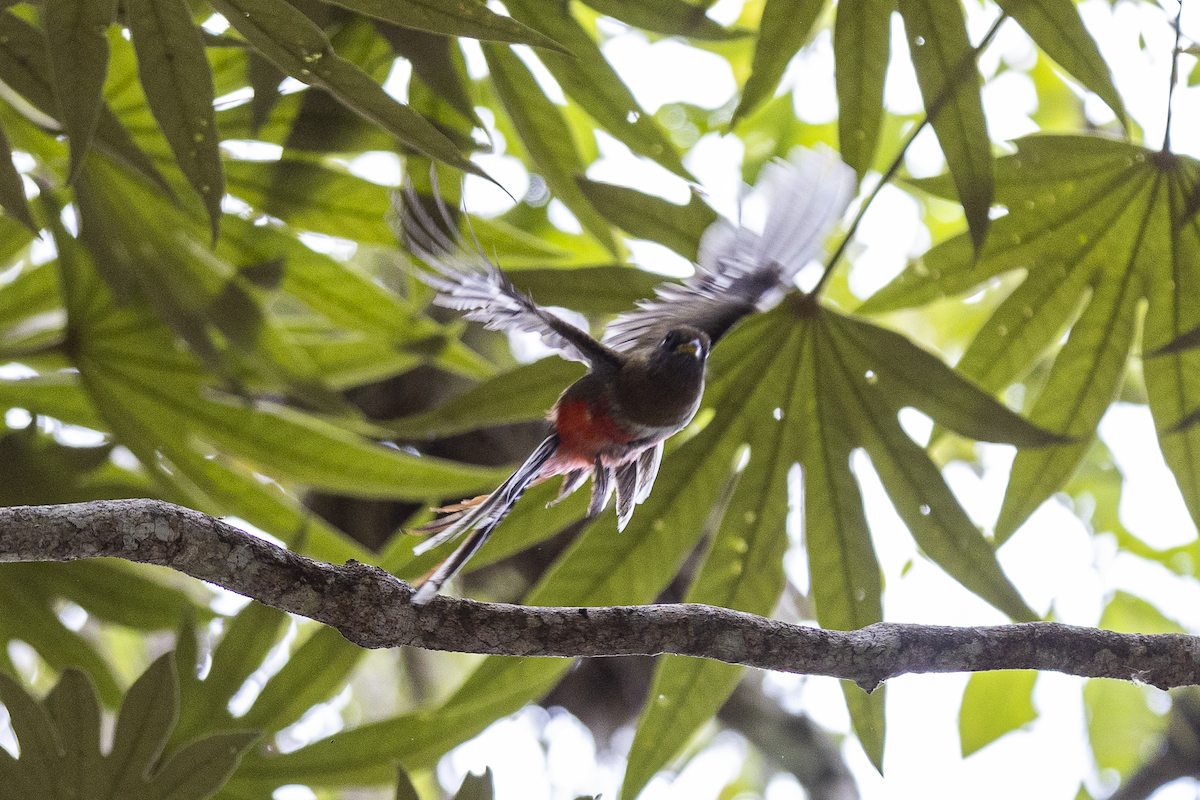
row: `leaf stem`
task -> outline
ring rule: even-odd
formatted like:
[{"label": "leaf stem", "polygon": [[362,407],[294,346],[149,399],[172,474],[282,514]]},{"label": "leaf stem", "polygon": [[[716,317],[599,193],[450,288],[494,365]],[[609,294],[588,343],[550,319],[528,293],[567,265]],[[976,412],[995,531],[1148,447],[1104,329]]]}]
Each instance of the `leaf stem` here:
[{"label": "leaf stem", "polygon": [[968,67],[974,64],[979,55],[989,46],[1003,24],[1011,16],[1003,11],[978,45],[965,55],[959,65],[954,78],[928,108],[924,119],[913,129],[892,162],[859,210],[849,229],[830,259],[821,277],[808,295],[815,296],[820,293],[859,227],[865,214],[883,187],[894,178],[908,150],[918,134],[935,119],[952,97],[963,79],[969,72]]},{"label": "leaf stem", "polygon": [[1173,52],[1172,64],[1166,109],[1166,119],[1162,149],[1162,153],[1168,153],[1170,149],[1170,139],[1171,135],[1173,95],[1178,78],[1178,67],[1179,63],[1181,35],[1182,0],[1179,0],[1179,9],[1175,22],[1175,42]]}]

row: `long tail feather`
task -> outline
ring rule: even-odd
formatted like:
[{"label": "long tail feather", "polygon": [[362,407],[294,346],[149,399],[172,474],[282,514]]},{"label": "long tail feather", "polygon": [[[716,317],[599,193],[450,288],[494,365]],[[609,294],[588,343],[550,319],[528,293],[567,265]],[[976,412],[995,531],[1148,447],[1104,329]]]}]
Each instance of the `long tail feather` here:
[{"label": "long tail feather", "polygon": [[603,464],[601,458],[597,456],[592,473],[592,492],[587,514],[590,519],[603,511],[612,496],[615,486],[611,469]]},{"label": "long tail feather", "polygon": [[581,487],[586,481],[589,475],[588,471],[581,469],[571,471],[565,475],[558,495],[554,500],[547,504],[547,508],[557,505]]},{"label": "long tail feather", "polygon": [[640,504],[649,497],[658,473],[664,449],[663,441],[642,452],[639,458],[639,465],[636,498],[636,503]]},{"label": "long tail feather", "polygon": [[620,465],[615,470],[615,480],[618,520],[618,531],[623,531],[630,519],[635,508],[636,492],[638,482],[639,460],[633,460]]},{"label": "long tail feather", "polygon": [[542,467],[556,451],[559,443],[558,434],[550,434],[513,474],[493,492],[476,505],[454,512],[457,516],[452,523],[439,532],[414,547],[414,553],[420,554],[471,531],[475,532],[423,582],[413,600],[416,605],[426,603],[462,568],[506,516],[523,493],[538,476]]},{"label": "long tail feather", "polygon": [[490,522],[474,531],[464,540],[462,544],[427,577],[420,583],[411,601],[413,605],[424,605],[431,601],[448,581],[461,570],[474,554],[483,546],[503,517]]}]

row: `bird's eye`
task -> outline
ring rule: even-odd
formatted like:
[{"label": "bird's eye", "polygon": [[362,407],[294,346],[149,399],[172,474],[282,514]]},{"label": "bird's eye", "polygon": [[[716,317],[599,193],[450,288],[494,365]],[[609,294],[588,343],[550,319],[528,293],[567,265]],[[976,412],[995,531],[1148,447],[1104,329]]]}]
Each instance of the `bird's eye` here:
[{"label": "bird's eye", "polygon": [[674,331],[670,331],[665,337],[661,344],[664,349],[672,349],[679,339],[678,334]]}]

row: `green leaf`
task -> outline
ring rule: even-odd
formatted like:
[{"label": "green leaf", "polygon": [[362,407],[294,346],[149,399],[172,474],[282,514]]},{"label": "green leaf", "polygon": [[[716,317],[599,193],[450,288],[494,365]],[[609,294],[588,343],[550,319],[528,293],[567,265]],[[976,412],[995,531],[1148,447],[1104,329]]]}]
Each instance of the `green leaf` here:
[{"label": "green leaf", "polygon": [[862,363],[886,365],[886,369],[864,373],[870,383],[900,407],[910,405],[937,419],[943,424],[964,436],[980,441],[1009,443],[1023,448],[1033,448],[1066,443],[1068,439],[1038,427],[1015,413],[945,364],[940,358],[917,346],[901,334],[845,316],[842,320],[844,332],[853,339],[861,354]]},{"label": "green leaf", "polygon": [[989,227],[989,211],[994,197],[994,179],[991,148],[980,95],[981,81],[967,34],[962,5],[956,0],[899,0],[899,10],[903,18],[914,66],[928,116],[936,133],[964,210],[976,254],[983,249]]},{"label": "green leaf", "polygon": [[59,735],[64,757],[59,767],[58,788],[65,797],[105,796],[110,789],[108,777],[101,752],[101,715],[94,685],[85,673],[75,668],[69,668],[62,673],[58,682],[44,700],[44,704]]},{"label": "green leaf", "polygon": [[[10,217],[0,216],[0,263],[10,267],[12,259],[27,249],[37,232]],[[0,292],[0,301],[5,293]],[[5,286],[6,293],[9,287]]]},{"label": "green leaf", "polygon": [[[260,666],[281,635],[288,620],[287,614],[256,602],[251,602],[236,616],[226,622],[226,630],[211,656],[211,665],[204,680],[191,682],[186,693],[181,693],[181,702],[178,722],[173,732],[171,741],[175,746],[188,741],[205,731],[230,725],[232,720],[227,709],[229,702],[247,680]],[[242,721],[239,726],[256,727]]]},{"label": "green leaf", "polygon": [[[747,376],[761,374],[776,353],[767,344],[741,351],[736,347],[714,353],[713,375],[707,395],[710,400],[729,395],[727,413],[718,415],[699,433],[666,458],[654,490],[624,532],[615,533],[611,512],[589,527],[526,599],[532,605],[607,605],[650,600],[665,587],[700,536],[714,499],[706,493],[728,477],[741,440],[741,419],[736,411],[755,388]],[[432,764],[444,752],[482,731],[487,725],[549,690],[571,665],[565,660],[488,658],[444,706],[435,713],[422,711],[350,730],[292,753],[271,758],[248,757],[239,776],[247,786],[273,786],[299,781],[320,785],[391,780],[390,774],[378,766],[396,758],[413,769]],[[764,331],[763,317],[749,322],[728,338],[730,343],[747,330],[750,343]]]},{"label": "green leaf", "polygon": [[494,794],[492,769],[488,766],[482,775],[477,775],[467,772],[459,789],[455,796],[454,800],[493,800]]},{"label": "green leaf", "polygon": [[489,426],[543,418],[565,388],[582,375],[581,365],[552,357],[521,366],[476,386],[435,409],[388,423],[387,427],[399,436],[416,439],[435,438]]},{"label": "green leaf", "polygon": [[691,179],[669,137],[652,117],[643,110],[604,56],[591,34],[571,15],[569,7],[554,0],[511,0],[505,5],[513,17],[538,30],[563,45],[571,55],[549,52],[539,53],[540,59],[562,87],[563,91],[606,130],[636,153],[651,159],[667,169],[685,178]]},{"label": "green leaf", "polygon": [[15,764],[17,769],[9,771],[14,783],[24,789],[21,797],[54,799],[56,786],[60,773],[57,767],[61,757],[61,742],[47,711],[28,694],[14,678],[0,672],[0,700],[8,711],[9,720],[21,748],[21,758]]},{"label": "green leaf", "polygon": [[530,295],[541,305],[565,307],[588,315],[621,313],[632,309],[637,301],[650,297],[663,280],[663,276],[634,268],[613,265],[565,269],[522,269],[505,271],[513,284],[520,290]]},{"label": "green leaf", "polygon": [[886,686],[881,686],[869,694],[858,686],[848,681],[840,681],[842,690],[853,725],[854,732],[873,766],[882,774],[884,755],[886,726],[885,722]]},{"label": "green leaf", "polygon": [[1126,777],[1132,774],[1142,762],[1146,743],[1160,740],[1167,731],[1168,715],[1156,713],[1149,705],[1152,695],[1158,694],[1159,690],[1118,680],[1092,678],[1083,688],[1083,697],[1088,719],[1088,737],[1097,767],[1103,770],[1113,770]]},{"label": "green leaf", "polygon": [[[60,114],[52,82],[47,40],[43,32],[9,12],[0,12],[0,78],[47,117],[57,120]],[[106,103],[102,99],[99,117],[92,139],[92,144],[156,183],[170,197],[174,197],[169,185],[150,159],[137,145]]]},{"label": "green leaf", "polygon": [[482,49],[487,60],[492,86],[539,172],[543,175],[551,192],[567,206],[587,230],[615,255],[617,248],[612,232],[604,218],[596,212],[575,182],[575,176],[584,172],[585,166],[576,146],[572,132],[563,113],[542,91],[529,68],[508,46],[484,43]]},{"label": "green leaf", "polygon": [[[252,134],[261,134],[272,113],[282,96],[279,90],[280,85],[287,76],[272,63],[254,50],[246,53],[246,72],[253,94],[250,106],[249,128]],[[228,136],[232,134],[223,118],[221,129]]]},{"label": "green leaf", "polygon": [[[1160,690],[1116,680],[1090,679],[1084,687],[1083,695],[1088,714],[1088,733],[1094,757],[1100,769],[1112,769],[1127,777],[1142,763],[1145,742],[1154,740],[1167,731],[1168,715],[1155,712],[1148,705],[1152,694],[1161,694]],[[1165,617],[1149,603],[1119,590],[1110,600],[1101,617],[1099,628],[1132,633],[1184,633],[1183,627]]]},{"label": "green leaf", "polygon": [[1073,326],[1067,342],[1058,353],[1049,377],[1031,412],[1031,420],[1051,430],[1059,431],[1079,442],[1035,452],[1027,451],[1017,454],[996,529],[997,541],[1004,542],[1047,499],[1065,483],[1085,455],[1097,425],[1115,396],[1124,377],[1126,363],[1135,338],[1140,285],[1134,280],[1135,273],[1131,268],[1122,281],[1107,281],[1097,286],[1081,317]]},{"label": "green leaf", "polygon": [[280,219],[297,229],[312,231],[331,236],[352,236],[360,243],[394,246],[396,239],[385,219],[389,206],[387,188],[342,171],[307,161],[285,159],[280,162],[231,161],[226,167],[229,192],[258,210]]},{"label": "green leaf", "polygon": [[296,80],[322,88],[369,121],[386,129],[407,145],[430,157],[466,172],[490,179],[484,172],[462,156],[452,142],[428,121],[408,107],[391,98],[381,86],[355,66],[335,53],[323,31],[301,12],[282,0],[215,0],[214,7],[226,17],[232,26],[277,67]]},{"label": "green leaf", "polygon": [[91,447],[76,447],[61,445],[51,436],[43,433],[31,422],[26,428],[0,433],[0,505],[7,506],[81,502],[118,497],[139,496],[147,487],[130,472],[124,484],[109,479],[115,475],[108,459],[113,446],[107,444]]},{"label": "green leaf", "polygon": [[[859,627],[881,619],[881,581],[849,459],[854,448],[865,447],[920,548],[963,584],[1017,619],[1036,617],[999,569],[993,550],[959,506],[929,456],[905,435],[896,418],[901,405],[869,381],[854,331],[861,325],[826,309],[786,303],[771,313],[747,319],[713,353],[705,405],[713,409],[712,418],[682,434],[687,440],[666,457],[654,491],[623,532],[616,532],[609,513],[587,527],[525,600],[530,604],[587,606],[646,602],[666,586],[702,535],[720,489],[732,477],[735,455],[749,442],[752,458],[735,495],[736,510],[725,515],[724,529],[702,569],[707,576],[696,590],[761,608],[780,585],[770,580],[757,587],[739,576],[778,575],[778,552],[784,546],[781,519],[786,507],[778,485],[795,460],[802,463],[806,485],[807,540],[818,620],[826,627]],[[243,786],[267,787],[300,780],[311,785],[390,780],[377,765],[393,758],[417,769],[549,689],[570,664],[539,659],[488,658],[438,711],[411,714],[338,734],[324,742],[278,757],[247,759]],[[877,763],[883,750],[883,698],[851,686],[846,691],[856,730]],[[719,666],[696,673],[695,685],[722,692],[730,679]],[[513,514],[549,497],[551,489],[538,488]],[[690,710],[679,705],[679,719],[691,726]],[[886,363],[873,365],[880,376],[890,368]],[[745,553],[733,542],[746,537]],[[739,572],[733,567],[740,558],[748,559]],[[403,564],[406,575],[417,563]]]},{"label": "green leaf", "polygon": [[1075,4],[1069,0],[997,0],[1003,11],[1013,17],[1047,55],[1088,89],[1096,93],[1114,112],[1126,128],[1129,123],[1122,100],[1113,83],[1110,71],[1094,40],[1083,24]]},{"label": "green leaf", "polygon": [[49,76],[62,123],[68,136],[70,149],[70,165],[68,181],[73,181],[77,175],[97,127],[103,105],[102,93],[110,55],[105,29],[114,21],[117,0],[48,0],[43,9],[43,21],[48,43]]},{"label": "green leaf", "polygon": [[265,685],[246,715],[239,721],[241,725],[269,731],[278,731],[299,720],[310,708],[335,696],[345,684],[350,673],[367,651],[347,640],[335,629],[321,626],[292,653],[288,661]]},{"label": "green leaf", "polygon": [[890,19],[895,7],[895,0],[842,0],[838,5],[834,30],[835,79],[838,102],[839,145],[842,159],[857,171],[860,182],[874,163],[883,117],[883,92],[890,51]]},{"label": "green leaf", "polygon": [[185,590],[164,585],[148,576],[160,573],[151,568],[115,560],[82,560],[68,563],[34,563],[5,565],[4,569],[27,598],[40,600],[50,610],[58,598],[73,602],[98,619],[143,631],[165,630],[174,627],[185,614],[196,615],[205,620],[212,616],[211,612],[196,604]]},{"label": "green leaf", "polygon": [[347,9],[402,26],[445,36],[466,37],[481,40],[525,44],[568,53],[567,49],[550,38],[509,17],[494,13],[483,4],[473,0],[452,4],[441,3],[428,0],[325,0]]},{"label": "green leaf", "polygon": [[959,729],[962,757],[967,757],[1008,733],[1021,728],[1038,718],[1032,702],[1032,694],[1037,676],[1037,671],[1013,670],[1009,671],[983,672],[973,674],[968,682],[962,701],[959,714]]},{"label": "green leaf", "polygon": [[397,765],[397,776],[395,800],[421,800],[406,769],[401,765]]},{"label": "green leaf", "polygon": [[598,212],[631,236],[660,243],[692,261],[697,259],[700,238],[710,225],[717,220],[717,214],[694,193],[686,206],[680,206],[660,198],[648,195],[630,188],[592,181],[582,176],[576,176],[577,184]]},{"label": "green leaf", "polygon": [[[461,50],[453,39],[446,36],[383,23],[376,23],[375,27],[397,53],[410,63],[414,74],[436,95],[476,128],[484,128],[475,111],[464,61]],[[520,25],[507,17],[501,17],[515,25]],[[535,36],[541,36],[530,29],[525,29]]]},{"label": "green leaf", "polygon": [[[7,408],[17,407],[24,408],[32,413],[50,416],[70,424],[79,425],[100,431],[104,426],[88,396],[82,389],[77,375],[66,373],[55,373],[49,375],[23,379],[0,381],[0,404]],[[53,263],[49,269],[53,273]]]},{"label": "green leaf", "polygon": [[5,779],[4,790],[16,789],[22,798],[53,800],[120,797],[132,800],[205,800],[216,792],[235,769],[243,751],[259,736],[255,731],[215,732],[170,753],[160,767],[157,759],[174,719],[177,683],[171,652],[154,662],[126,694],[110,754],[103,756],[100,747],[100,716],[94,689],[83,673],[68,669],[41,705],[35,701],[11,678],[0,673],[0,699],[7,707],[22,754],[17,761],[5,752],[0,757],[0,773]]},{"label": "green leaf", "polygon": [[[808,393],[830,380],[829,374],[837,369],[836,361],[812,338],[803,350],[797,381],[800,387],[785,418],[801,428],[805,542],[811,585],[811,595],[821,627],[852,631],[883,620],[881,571],[868,530],[861,492],[848,465],[857,441],[846,424],[844,400],[828,393]],[[849,681],[840,682],[855,732],[876,769],[882,769],[885,734],[885,686],[869,694]]]},{"label": "green leaf", "polygon": [[223,786],[240,762],[242,753],[259,738],[257,731],[236,731],[216,733],[195,740],[172,753],[150,781],[140,796],[157,800],[197,800],[210,797]]},{"label": "green leaf", "polygon": [[689,3],[684,0],[587,0],[586,4],[600,13],[641,29],[669,36],[682,36],[692,39],[710,41],[723,41],[748,36],[748,31],[727,29],[706,15],[707,6]]},{"label": "green leaf", "polygon": [[[1158,154],[1123,142],[1083,136],[1033,136],[1020,140],[1018,153],[997,161],[997,198],[1010,212],[994,222],[993,233],[976,263],[966,236],[954,237],[933,249],[862,307],[869,312],[926,302],[939,296],[965,292],[1005,272],[1021,269],[1028,274],[978,332],[959,363],[959,370],[990,392],[1000,391],[1026,374],[1071,331],[1056,356],[1030,417],[1033,424],[1072,438],[1073,444],[1018,455],[996,533],[998,542],[1007,539],[1043,501],[1062,486],[1088,451],[1095,427],[1122,384],[1125,364],[1137,335],[1138,307],[1144,296],[1150,300],[1141,341],[1144,352],[1153,353],[1200,324],[1200,303],[1192,287],[1200,287],[1200,242],[1193,210],[1186,206],[1200,175],[1200,163],[1185,157]],[[1145,359],[1146,388],[1160,433],[1160,443],[1194,517],[1200,518],[1200,474],[1194,467],[1200,447],[1200,432],[1173,428],[1200,404],[1196,352],[1184,351]]]},{"label": "green leaf", "polygon": [[150,107],[184,175],[203,201],[209,217],[213,242],[218,238],[221,215],[221,200],[225,193],[224,176],[213,109],[214,91],[212,74],[199,31],[193,23],[188,6],[180,0],[128,0],[126,14],[138,62],[138,73]]},{"label": "green leaf", "polygon": [[[842,425],[852,426],[857,442],[865,448],[897,511],[924,552],[964,586],[1016,620],[1028,621],[1038,618],[1001,571],[992,548],[954,498],[936,466],[925,453],[901,428],[896,417],[901,400],[887,391],[895,379],[891,376],[903,371],[901,364],[883,363],[864,357],[856,342],[864,324],[828,311],[822,315],[824,337],[818,346],[818,357],[823,360],[814,393],[819,393],[819,400],[845,409]],[[925,406],[940,423],[948,408],[935,401]]]},{"label": "green leaf", "polygon": [[825,8],[826,0],[766,0],[763,8],[750,76],[746,82],[730,123],[731,127],[754,111],[759,104],[773,95],[790,61],[808,39],[817,20]]},{"label": "green leaf", "polygon": [[[35,649],[51,668],[61,671],[71,666],[83,668],[92,676],[106,705],[115,705],[120,697],[120,691],[111,667],[100,655],[93,643],[66,627],[57,616],[52,600],[58,595],[52,588],[42,586],[36,579],[30,580],[30,571],[13,568],[21,565],[5,564],[0,573],[0,606],[6,611],[0,619],[0,638],[5,644],[14,639],[24,641]],[[63,572],[54,577],[61,579]]]},{"label": "green leaf", "polygon": [[[358,436],[313,416],[279,406],[257,406],[211,394],[211,380],[190,355],[177,349],[169,332],[145,310],[114,308],[112,295],[99,284],[85,255],[74,240],[58,229],[59,263],[64,270],[69,324],[79,344],[73,355],[85,385],[111,430],[152,468],[164,453],[195,480],[211,483],[214,479],[203,455],[213,445],[278,477],[353,494],[424,497],[441,492],[478,489],[496,479],[498,472],[460,466],[434,459],[420,458],[366,443]],[[228,474],[223,474],[217,488],[228,489]],[[285,539],[295,535],[299,528],[280,532]]]},{"label": "green leaf", "polygon": [[129,689],[118,715],[112,748],[106,760],[111,765],[114,793],[118,796],[135,796],[139,786],[145,779],[151,765],[157,762],[177,718],[178,708],[178,686],[173,653],[167,653],[154,661]]},{"label": "green leaf", "polygon": [[0,128],[0,206],[13,218],[29,229],[29,231],[36,234],[38,229],[30,211],[23,180],[12,159],[12,148],[4,132]]}]

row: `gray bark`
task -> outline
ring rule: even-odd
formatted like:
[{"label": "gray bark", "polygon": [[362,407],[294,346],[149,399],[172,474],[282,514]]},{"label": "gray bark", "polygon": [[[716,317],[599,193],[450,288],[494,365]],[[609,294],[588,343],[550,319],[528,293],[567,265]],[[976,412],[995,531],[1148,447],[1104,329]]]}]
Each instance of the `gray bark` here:
[{"label": "gray bark", "polygon": [[124,500],[65,505],[0,508],[0,562],[70,561],[83,558],[112,557],[168,567],[284,610],[333,626],[349,640],[366,648],[409,646],[437,650],[504,655],[558,657],[678,654],[786,672],[826,675],[849,680],[869,691],[894,675],[917,673],[1033,669],[1136,681],[1164,689],[1200,683],[1200,637],[1178,634],[1129,634],[1046,622],[963,628],[881,622],[856,631],[823,630],[699,604],[556,608],[484,603],[441,596],[423,607],[410,605],[413,588],[379,568],[356,562],[340,566],[319,562],[278,547],[199,512],[156,500]]}]

